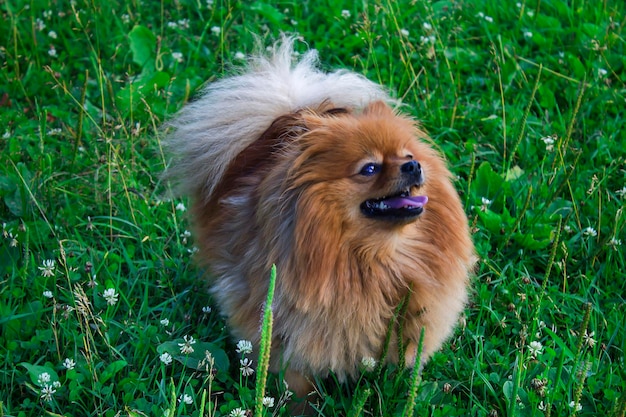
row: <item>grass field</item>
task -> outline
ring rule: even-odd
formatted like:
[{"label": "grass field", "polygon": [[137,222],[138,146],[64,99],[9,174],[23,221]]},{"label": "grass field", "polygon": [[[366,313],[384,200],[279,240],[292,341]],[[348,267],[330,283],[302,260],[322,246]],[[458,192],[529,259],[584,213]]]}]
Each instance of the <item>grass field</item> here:
[{"label": "grass field", "polygon": [[[127,0],[5,0],[0,3],[0,215],[0,416],[237,416],[254,409],[258,351],[232,341],[191,260],[193,245],[185,215],[186,199],[170,200],[159,177],[166,164],[159,127],[205,83],[228,72],[252,51],[256,35],[269,41],[281,32],[297,33],[320,54],[324,69],[351,68],[388,87],[423,124],[448,159],[473,228],[480,264],[473,280],[471,301],[456,333],[415,380],[409,371],[389,368],[364,371],[360,380],[340,385],[331,378],[319,381],[319,416],[626,416],[626,214],[626,7],[623,1],[543,0],[459,0],[287,1]],[[287,415],[285,389],[276,376],[270,375],[262,415]]]}]

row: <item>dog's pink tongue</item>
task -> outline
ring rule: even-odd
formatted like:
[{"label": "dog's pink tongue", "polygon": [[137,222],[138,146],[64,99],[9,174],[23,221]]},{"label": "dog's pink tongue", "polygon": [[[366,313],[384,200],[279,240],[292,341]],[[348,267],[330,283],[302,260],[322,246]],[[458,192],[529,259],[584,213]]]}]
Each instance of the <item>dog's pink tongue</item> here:
[{"label": "dog's pink tongue", "polygon": [[428,201],[428,196],[412,196],[410,197],[398,197],[392,198],[385,200],[386,205],[394,209],[399,209],[407,207],[410,208],[420,208],[424,206]]}]

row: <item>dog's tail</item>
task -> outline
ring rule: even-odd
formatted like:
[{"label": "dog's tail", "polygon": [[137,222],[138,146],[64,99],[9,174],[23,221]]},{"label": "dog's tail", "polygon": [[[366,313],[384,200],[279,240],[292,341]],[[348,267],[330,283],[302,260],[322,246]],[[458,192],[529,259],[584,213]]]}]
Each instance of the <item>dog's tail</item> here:
[{"label": "dog's tail", "polygon": [[267,55],[260,54],[251,58],[245,70],[240,74],[222,79],[207,86],[198,99],[186,105],[167,125],[171,130],[166,136],[164,144],[172,160],[165,174],[166,178],[175,184],[177,193],[189,194],[209,199],[233,159],[243,150],[252,143],[280,116],[307,108],[314,108],[329,100],[335,107],[345,107],[358,111],[374,100],[392,101],[387,93],[378,85],[355,73],[344,70],[326,73],[319,70],[316,50],[310,50],[299,59],[295,59],[294,38],[285,36],[271,48]]}]

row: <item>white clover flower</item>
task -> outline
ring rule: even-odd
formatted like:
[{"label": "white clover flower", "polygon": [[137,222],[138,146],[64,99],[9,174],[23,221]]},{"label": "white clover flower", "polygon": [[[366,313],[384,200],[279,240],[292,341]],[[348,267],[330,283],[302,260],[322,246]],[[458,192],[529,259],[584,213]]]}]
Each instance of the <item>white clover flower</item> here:
[{"label": "white clover flower", "polygon": [[484,17],[485,21],[486,21],[490,23],[493,23],[493,18],[489,16],[486,16]]},{"label": "white clover flower", "polygon": [[66,358],[63,362],[63,366],[68,370],[73,370],[76,364],[74,360],[70,358]]},{"label": "white clover flower", "polygon": [[545,411],[546,410],[546,406],[542,400],[538,405],[538,409],[542,411]]},{"label": "white clover flower", "polygon": [[58,36],[56,32],[52,30],[48,32],[48,36],[53,39],[57,39]]},{"label": "white clover flower", "polygon": [[194,352],[192,345],[196,343],[196,342],[192,336],[188,336],[186,335],[182,338],[184,339],[184,343],[179,343],[178,346],[180,346],[180,350],[182,354],[189,354]]},{"label": "white clover flower", "polygon": [[592,338],[595,334],[595,332],[587,333],[587,331],[585,331],[585,333],[583,336],[584,343],[589,347],[593,348],[595,346],[596,342],[596,340]]},{"label": "white clover flower", "polygon": [[528,39],[533,37],[533,33],[531,31],[527,30],[523,31],[523,36]]},{"label": "white clover flower", "polygon": [[165,318],[165,319],[160,320],[160,324],[163,326],[168,326],[170,322],[169,323],[169,319]]},{"label": "white clover flower", "polygon": [[615,248],[622,245],[622,243],[621,239],[618,239],[614,237],[612,237],[608,243],[608,245],[613,247],[614,248]]},{"label": "white clover flower", "polygon": [[57,57],[57,52],[54,46],[52,45],[51,45],[48,51],[48,55],[52,57]]},{"label": "white clover flower", "polygon": [[519,2],[517,2],[516,5],[517,8],[521,8],[522,4]]},{"label": "white clover flower", "polygon": [[202,311],[204,314],[208,314],[212,312],[212,308],[209,306],[204,306],[206,307],[202,307]]},{"label": "white clover flower", "polygon": [[534,12],[533,10],[529,10],[528,9],[527,14],[529,17],[533,17],[534,16]]},{"label": "white clover flower", "polygon": [[180,52],[172,52],[172,55],[173,59],[179,63],[183,62],[183,54]]},{"label": "white clover flower", "polygon": [[40,398],[47,402],[51,402],[53,398],[53,394],[57,393],[56,392],[56,391],[53,387],[49,385],[45,385],[41,390]]},{"label": "white clover flower", "polygon": [[221,28],[218,26],[214,26],[210,29],[213,34],[218,35],[221,33]]},{"label": "white clover flower", "polygon": [[48,290],[47,290],[43,292],[43,296],[47,298],[51,299],[53,298],[53,294],[52,291]]},{"label": "white clover flower", "polygon": [[538,341],[531,341],[528,347],[531,354],[534,357],[542,353],[543,347],[543,345]]},{"label": "white clover flower", "polygon": [[274,406],[275,401],[273,397],[263,397],[262,402],[262,404],[266,407],[270,408]]},{"label": "white clover flower", "polygon": [[569,404],[570,408],[575,408],[577,412],[582,410],[582,405],[578,403],[574,402],[576,401],[571,401]]},{"label": "white clover flower", "polygon": [[176,205],[175,209],[179,211],[184,212],[186,211],[186,209],[185,205],[181,202]]},{"label": "white clover flower", "polygon": [[229,417],[246,417],[246,411],[240,408],[236,408],[229,413]]},{"label": "white clover flower", "polygon": [[597,236],[597,232],[594,228],[590,227],[588,227],[583,230],[583,234],[586,236],[596,237]]},{"label": "white clover flower", "polygon": [[424,22],[422,26],[423,26],[423,28],[427,31],[432,31],[433,28],[431,24],[427,22]]},{"label": "white clover flower", "polygon": [[168,28],[170,28],[174,29],[178,27],[178,24],[176,22],[170,21],[167,24]]},{"label": "white clover flower", "polygon": [[119,296],[114,288],[109,288],[104,291],[102,295],[106,300],[108,305],[115,305],[118,301],[118,296]]},{"label": "white clover flower", "polygon": [[250,341],[246,340],[240,340],[237,344],[236,352],[242,354],[249,354],[252,352],[253,348],[252,344]]},{"label": "white clover flower", "polygon": [[405,37],[408,37],[409,36],[409,32],[408,30],[403,28],[403,29],[400,30],[401,35]]},{"label": "white clover flower", "polygon": [[348,10],[345,9],[341,11],[341,16],[346,19],[351,17],[351,12]]},{"label": "white clover flower", "polygon": [[482,19],[483,18],[485,17],[485,14],[482,12],[478,12],[476,16]]},{"label": "white clover flower", "polygon": [[159,356],[160,361],[166,365],[170,365],[172,363],[173,359],[171,355],[169,353],[165,352]]},{"label": "white clover flower", "polygon": [[38,377],[37,381],[39,385],[47,385],[47,383],[51,381],[51,377],[49,373],[45,372],[42,372]]},{"label": "white clover flower", "polygon": [[121,17],[122,22],[125,24],[131,23],[130,22],[130,18],[129,14],[122,14]]},{"label": "white clover flower", "polygon": [[234,58],[237,60],[244,60],[245,58],[245,54],[242,52],[239,51],[235,53]]},{"label": "white clover flower", "polygon": [[179,403],[184,403],[188,405],[192,404],[193,402],[193,400],[191,396],[187,394],[182,394],[184,395],[179,396]]},{"label": "white clover flower", "polygon": [[240,368],[241,374],[246,377],[250,376],[254,373],[254,369],[251,367],[253,361],[247,358],[243,358],[245,359],[240,360],[241,367]]},{"label": "white clover flower", "polygon": [[188,29],[189,27],[189,19],[179,19],[177,23],[180,28],[184,29]]},{"label": "white clover flower", "polygon": [[552,151],[554,149],[554,145],[556,137],[555,135],[550,135],[552,136],[548,136],[541,138],[541,142],[542,140],[546,146],[546,150],[548,151]]},{"label": "white clover flower", "polygon": [[597,72],[599,77],[602,78],[606,76],[608,72],[606,69],[600,68],[599,68]]},{"label": "white clover flower", "polygon": [[46,277],[50,277],[54,276],[55,268],[56,263],[55,260],[44,260],[42,264],[43,266],[37,268],[41,271],[42,276]]},{"label": "white clover flower", "polygon": [[[8,238],[10,239],[9,246],[12,247],[17,247],[18,243],[19,243],[17,237],[18,239],[18,234],[13,235],[12,231],[8,233]],[[46,276],[45,274],[44,276]],[[43,273],[42,274],[43,276]]]},{"label": "white clover flower", "polygon": [[377,361],[372,357],[363,357],[361,361],[361,363],[364,368],[367,372],[372,372],[375,368],[377,364]]},{"label": "white clover flower", "polygon": [[44,30],[46,26],[43,20],[39,18],[38,17],[35,21],[35,26],[38,31],[43,31],[43,28]]}]

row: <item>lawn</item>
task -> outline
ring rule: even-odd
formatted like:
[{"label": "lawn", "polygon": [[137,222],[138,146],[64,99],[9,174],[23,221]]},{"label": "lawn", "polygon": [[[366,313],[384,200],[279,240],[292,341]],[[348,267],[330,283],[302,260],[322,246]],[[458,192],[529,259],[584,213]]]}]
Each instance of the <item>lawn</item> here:
[{"label": "lawn", "polygon": [[[456,332],[419,375],[392,367],[364,369],[361,379],[342,385],[332,378],[317,381],[319,416],[626,416],[626,212],[626,6],[622,0],[434,1],[416,0],[330,1],[128,0],[5,0],[0,3],[0,317],[0,416],[238,416],[254,409],[260,347],[232,340],[192,261],[194,247],[186,216],[187,199],[171,198],[161,176],[168,159],[162,152],[163,124],[206,83],[232,72],[253,49],[257,39],[268,45],[284,31],[302,36],[298,49],[318,48],[323,69],[352,69],[382,84],[405,103],[404,110],[419,119],[449,163],[468,215],[480,261],[472,283],[471,300]],[[264,404],[257,406],[257,415],[288,416],[288,394],[278,375],[268,375]]]}]

